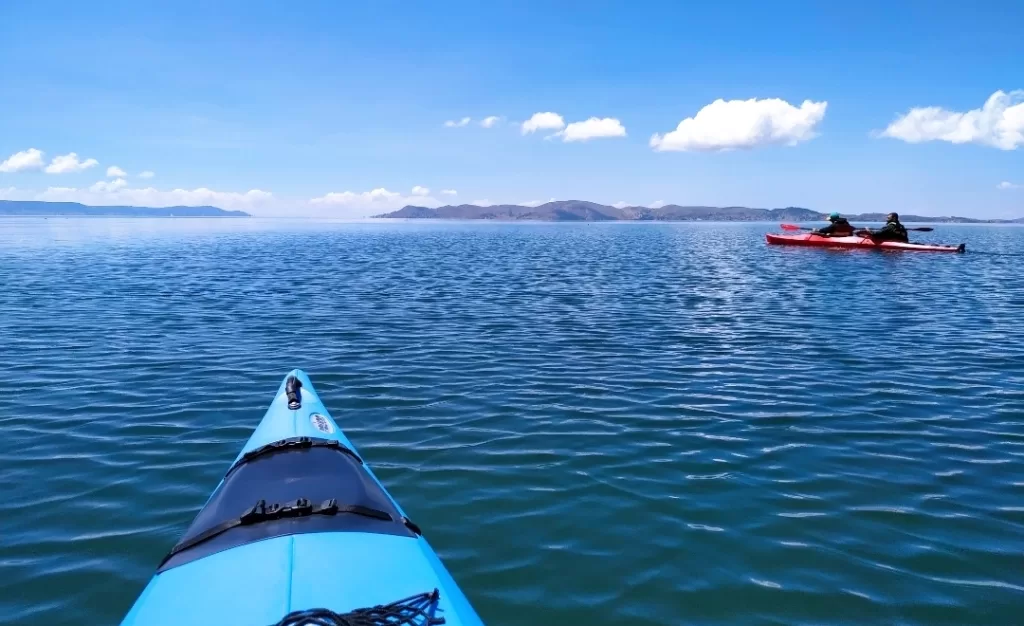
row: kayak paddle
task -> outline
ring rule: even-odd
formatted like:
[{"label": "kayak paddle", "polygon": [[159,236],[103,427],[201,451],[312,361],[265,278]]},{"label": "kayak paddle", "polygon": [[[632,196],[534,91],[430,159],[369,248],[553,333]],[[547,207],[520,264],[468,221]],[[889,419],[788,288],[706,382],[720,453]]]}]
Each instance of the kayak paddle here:
[{"label": "kayak paddle", "polygon": [[[783,230],[816,230],[812,227],[803,227],[793,224],[784,224],[786,223],[780,225]],[[927,232],[931,232],[935,229],[931,227],[911,227],[905,229],[908,231]]]}]

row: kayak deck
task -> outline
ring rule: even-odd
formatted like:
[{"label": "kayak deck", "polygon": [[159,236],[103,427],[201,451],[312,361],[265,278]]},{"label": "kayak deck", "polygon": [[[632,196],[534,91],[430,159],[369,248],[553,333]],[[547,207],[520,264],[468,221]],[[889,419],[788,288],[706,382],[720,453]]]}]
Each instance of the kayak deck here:
[{"label": "kayak deck", "polygon": [[844,237],[828,237],[806,233],[792,235],[766,234],[767,243],[773,245],[780,245],[856,249],[872,249],[902,251],[948,252],[959,253],[965,252],[965,244],[960,244],[956,246],[932,244],[924,244],[906,243],[889,241],[877,242],[867,237],[854,236]]},{"label": "kayak deck", "polygon": [[171,550],[124,619],[121,626],[194,625],[272,625],[294,611],[321,609],[344,613],[419,596],[429,597],[430,612],[450,626],[482,626],[481,620],[424,537],[380,483],[322,403],[305,373],[295,369],[285,378],[264,417],[177,545]]},{"label": "kayak deck", "polygon": [[194,563],[160,573],[140,596],[122,625],[213,625],[266,626],[274,624],[292,611],[323,607],[340,612],[387,603],[438,588],[439,592],[437,616],[445,618],[446,624],[469,625],[482,624],[432,551],[421,547],[418,541],[386,535],[343,533],[293,535],[261,541],[206,557]]}]

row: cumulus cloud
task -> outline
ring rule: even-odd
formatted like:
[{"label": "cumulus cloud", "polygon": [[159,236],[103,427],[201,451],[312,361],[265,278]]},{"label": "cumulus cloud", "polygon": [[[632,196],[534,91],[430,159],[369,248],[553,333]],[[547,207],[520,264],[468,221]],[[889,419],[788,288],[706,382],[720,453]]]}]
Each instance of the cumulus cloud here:
[{"label": "cumulus cloud", "polygon": [[500,117],[496,116],[489,116],[480,121],[480,126],[486,128],[490,128],[496,125],[501,119]]},{"label": "cumulus cloud", "polygon": [[584,121],[570,123],[564,129],[555,135],[561,136],[564,142],[583,141],[597,138],[626,137],[626,130],[618,119],[591,117]]},{"label": "cumulus cloud", "polygon": [[116,180],[110,181],[98,181],[88,189],[90,192],[97,193],[114,192],[127,186],[127,182],[122,178],[117,178]]},{"label": "cumulus cloud", "polygon": [[457,121],[455,120],[449,120],[444,122],[444,126],[449,128],[454,127],[463,127],[468,125],[471,121],[471,117],[464,117]]},{"label": "cumulus cloud", "polygon": [[937,106],[913,108],[890,124],[880,135],[910,143],[918,143],[930,141],[942,141],[954,144],[972,143],[1010,151],[1024,145],[1024,90],[1018,90],[1008,93],[998,90],[989,97],[981,108],[962,112],[948,110]]},{"label": "cumulus cloud", "polygon": [[147,207],[198,206],[210,205],[221,208],[246,210],[264,208],[275,198],[271,192],[255,189],[244,192],[229,192],[213,190],[207,188],[162,190],[151,188],[131,188],[122,178],[111,181],[100,181],[87,188],[63,187],[50,187],[43,191],[13,189],[8,192],[8,199],[60,202],[76,202],[92,206],[115,205],[127,205]]},{"label": "cumulus cloud", "polygon": [[116,177],[121,178],[127,176],[127,174],[124,170],[119,167],[115,165],[107,168],[106,173],[107,177]]},{"label": "cumulus cloud", "polygon": [[391,192],[384,188],[376,188],[371,191],[358,193],[349,191],[339,192],[330,192],[324,195],[310,200],[311,204],[334,205],[347,205],[359,202],[371,203],[376,202],[385,202],[402,197],[399,192]]},{"label": "cumulus cloud", "polygon": [[550,129],[557,130],[562,129],[565,125],[564,119],[559,114],[552,112],[539,112],[534,114],[530,119],[522,123],[521,127],[521,131],[523,135],[535,132],[538,130]]},{"label": "cumulus cloud", "polygon": [[549,202],[554,202],[557,200],[553,197],[546,201],[536,200],[521,203],[521,206],[532,207],[536,207]]},{"label": "cumulus cloud", "polygon": [[137,176],[140,178],[146,179],[150,179],[154,177],[155,173],[151,171],[143,171]]},{"label": "cumulus cloud", "polygon": [[[327,210],[333,215],[348,217],[365,217],[399,209],[408,205],[432,207],[441,206],[441,202],[429,195],[405,195],[382,188],[377,188],[370,191],[362,192],[345,191],[341,192],[332,192],[309,200],[309,206],[322,211]],[[416,189],[428,190],[418,186]]]},{"label": "cumulus cloud", "polygon": [[662,200],[658,200],[648,205],[648,208],[655,209],[665,206],[666,202]]},{"label": "cumulus cloud", "polygon": [[43,168],[44,164],[43,158],[44,153],[37,149],[31,148],[27,150],[18,152],[12,155],[7,159],[0,163],[0,172],[9,173]]},{"label": "cumulus cloud", "polygon": [[828,103],[805,100],[798,108],[781,99],[765,99],[729,100],[718,99],[702,108],[695,116],[682,120],[674,130],[662,135],[655,133],[650,140],[650,147],[657,151],[721,151],[737,149],[749,149],[761,146],[776,144],[792,146],[817,137],[816,128],[825,116]]},{"label": "cumulus cloud", "polygon": [[1007,181],[1003,181],[997,185],[997,189],[1004,190],[1008,190],[1019,189],[1024,187],[1024,185],[1012,183]]},{"label": "cumulus cloud", "polygon": [[430,193],[430,189],[419,185],[413,187],[411,191],[412,195],[417,196],[428,196]]},{"label": "cumulus cloud", "polygon": [[454,189],[445,189],[441,191],[442,196],[443,195],[450,196],[455,196],[459,193]]},{"label": "cumulus cloud", "polygon": [[612,206],[616,208],[621,209],[631,206],[630,204],[624,201],[615,202]]},{"label": "cumulus cloud", "polygon": [[68,154],[55,157],[44,171],[50,174],[56,174],[80,172],[95,166],[99,164],[96,159],[90,158],[82,162],[74,151]]}]

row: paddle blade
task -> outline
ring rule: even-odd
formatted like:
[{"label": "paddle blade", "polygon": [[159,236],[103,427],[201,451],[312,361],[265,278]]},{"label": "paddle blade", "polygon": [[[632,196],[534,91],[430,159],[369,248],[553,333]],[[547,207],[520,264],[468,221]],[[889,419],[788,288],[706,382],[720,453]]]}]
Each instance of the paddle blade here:
[{"label": "paddle blade", "polygon": [[793,224],[790,224],[784,223],[780,225],[783,230],[803,230],[803,228],[797,225]]},{"label": "paddle blade", "polygon": [[906,229],[909,231],[926,232],[931,232],[935,229],[931,227],[916,227],[912,228],[910,228]]}]

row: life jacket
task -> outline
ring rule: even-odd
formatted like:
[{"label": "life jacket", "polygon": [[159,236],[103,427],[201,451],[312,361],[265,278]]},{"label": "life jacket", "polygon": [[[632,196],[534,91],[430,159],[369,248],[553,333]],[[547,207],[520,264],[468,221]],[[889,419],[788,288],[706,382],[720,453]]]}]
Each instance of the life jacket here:
[{"label": "life jacket", "polygon": [[908,233],[905,227],[900,222],[889,222],[882,229],[875,233],[873,233],[874,237],[880,241],[893,241],[905,243],[909,241]]},{"label": "life jacket", "polygon": [[832,221],[830,235],[836,237],[852,236],[854,232],[853,228],[846,218],[840,217]]}]

